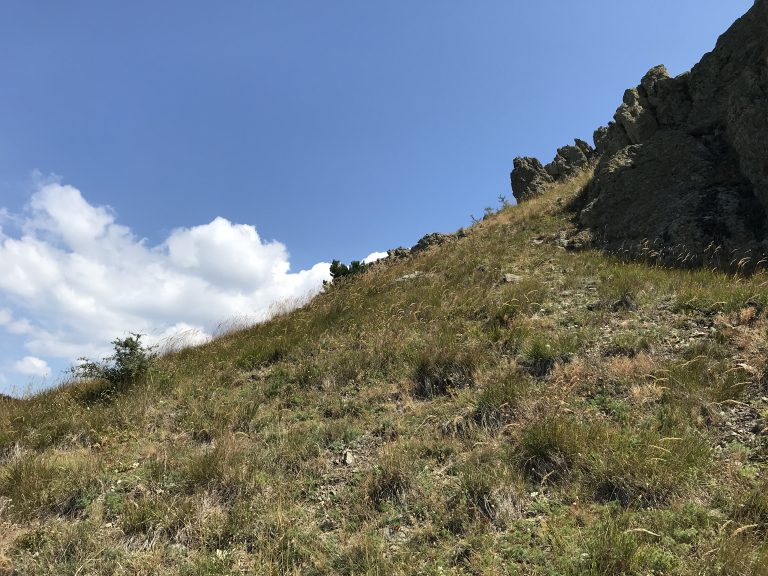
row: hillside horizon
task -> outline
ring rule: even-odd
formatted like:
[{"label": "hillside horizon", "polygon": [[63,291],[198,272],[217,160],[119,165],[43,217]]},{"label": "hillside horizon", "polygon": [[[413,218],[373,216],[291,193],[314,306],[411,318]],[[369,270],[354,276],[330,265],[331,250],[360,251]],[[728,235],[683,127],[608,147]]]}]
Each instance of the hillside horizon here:
[{"label": "hillside horizon", "polygon": [[[397,248],[371,264],[332,261],[323,291],[300,305],[194,345],[156,355],[139,333],[115,337],[110,358],[85,363],[68,383],[19,400],[0,395],[0,576],[285,575],[768,576],[768,260],[764,259],[768,163],[768,0],[757,0],[689,73],[673,77],[658,65],[627,91],[610,125],[597,129],[594,147],[582,141],[560,148],[550,164],[519,156],[510,179],[519,204],[505,202],[452,233],[429,233],[411,248]],[[175,230],[164,256],[193,268],[200,253],[235,285],[248,279],[234,256],[224,261],[199,248],[210,238],[195,228]],[[280,243],[262,243],[254,228],[221,221],[210,226],[268,251],[284,281],[292,282]],[[94,210],[115,237],[135,240],[104,211]],[[139,247],[145,262],[156,263],[158,251]]]},{"label": "hillside horizon", "polygon": [[[417,6],[328,4],[322,8],[306,5],[299,16],[289,3],[237,3],[212,15],[200,6],[174,0],[161,6],[114,9],[76,5],[39,7],[15,1],[0,9],[3,46],[16,57],[8,64],[6,103],[0,115],[0,391],[48,388],[81,356],[99,358],[110,353],[110,340],[136,331],[158,339],[180,331],[199,333],[198,343],[235,317],[264,318],[271,302],[293,298],[321,285],[323,269],[335,258],[348,263],[400,245],[411,246],[428,231],[452,232],[499,205],[498,196],[510,196],[507,174],[516,154],[550,155],[574,136],[589,140],[593,129],[609,119],[625,88],[633,85],[650,66],[664,61],[674,75],[690,68],[749,3],[682,0],[664,8],[664,17],[602,0],[582,7],[548,1],[522,6],[491,0],[479,8],[427,0]],[[587,37],[618,50],[573,50]]]}]

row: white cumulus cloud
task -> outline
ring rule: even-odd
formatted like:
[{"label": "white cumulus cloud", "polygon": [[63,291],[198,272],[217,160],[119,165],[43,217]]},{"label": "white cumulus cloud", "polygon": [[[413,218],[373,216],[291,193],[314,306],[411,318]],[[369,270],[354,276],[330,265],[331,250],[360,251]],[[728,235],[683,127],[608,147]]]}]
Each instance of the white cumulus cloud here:
[{"label": "white cumulus cloud", "polygon": [[13,364],[13,370],[18,373],[26,376],[41,377],[45,377],[49,376],[51,371],[46,361],[42,359],[32,356],[27,356]]},{"label": "white cumulus cloud", "polygon": [[232,318],[265,319],[278,302],[299,301],[321,290],[324,280],[330,279],[329,264],[320,263],[307,270],[291,273],[288,250],[278,241],[264,241],[252,225],[234,223],[220,217],[207,224],[174,230],[164,241],[152,246],[117,221],[110,207],[91,205],[76,187],[50,181],[41,183],[22,214],[12,214],[0,207],[3,222],[12,224],[0,229],[0,330],[20,340],[29,355],[13,365],[16,373],[39,376],[48,368],[44,358],[76,359],[81,356],[99,357],[109,351],[111,340],[132,331],[149,335],[149,340],[176,339],[175,345],[204,342],[221,322]]},{"label": "white cumulus cloud", "polygon": [[367,264],[375,262],[379,260],[384,259],[388,257],[388,252],[373,252],[363,259],[363,263]]}]

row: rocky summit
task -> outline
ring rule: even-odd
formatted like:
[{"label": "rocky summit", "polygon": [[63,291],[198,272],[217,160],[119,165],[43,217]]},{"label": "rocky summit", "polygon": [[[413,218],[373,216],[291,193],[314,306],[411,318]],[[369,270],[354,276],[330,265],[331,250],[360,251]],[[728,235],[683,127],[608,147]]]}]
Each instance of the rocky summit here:
[{"label": "rocky summit", "polygon": [[632,252],[650,251],[665,261],[725,265],[748,261],[757,262],[768,250],[766,239],[766,209],[768,205],[768,0],[760,0],[719,39],[715,49],[690,71],[672,78],[664,66],[654,67],[644,76],[637,87],[627,90],[612,122],[594,132],[595,151],[582,142],[559,150],[554,162],[546,166],[531,158],[516,158],[512,175],[513,192],[519,203],[543,192],[551,182],[568,177],[588,164],[594,165],[594,177],[575,206],[578,224],[591,230],[605,248]]}]

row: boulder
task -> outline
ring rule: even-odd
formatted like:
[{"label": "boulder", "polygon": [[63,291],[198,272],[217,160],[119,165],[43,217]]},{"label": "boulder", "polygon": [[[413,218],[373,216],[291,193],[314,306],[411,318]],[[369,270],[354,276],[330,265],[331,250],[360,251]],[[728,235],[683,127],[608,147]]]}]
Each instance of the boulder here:
[{"label": "boulder", "polygon": [[527,157],[519,157],[514,159],[514,166],[511,176],[511,181],[513,194],[518,203],[519,203],[541,194],[546,187],[553,182],[553,179],[538,159]]},{"label": "boulder", "polygon": [[588,164],[593,151],[591,147],[581,140],[577,140],[577,145],[571,145],[559,148],[553,162],[545,166],[545,170],[554,180],[558,180],[566,178],[581,170]]},{"label": "boulder", "polygon": [[387,258],[390,260],[397,260],[404,259],[409,257],[411,252],[409,248],[401,247],[396,248],[388,250],[387,253],[388,254]]},{"label": "boulder", "polygon": [[664,65],[659,65],[648,71],[645,76],[641,79],[640,86],[651,104],[654,104],[654,101],[658,99],[658,86],[664,81],[670,79],[670,76],[668,71]]},{"label": "boulder", "polygon": [[595,176],[574,205],[577,223],[608,249],[641,252],[651,245],[653,254],[668,255],[668,261],[712,263],[711,252],[731,256],[724,259],[730,263],[735,252],[759,257],[768,253],[768,53],[768,0],[756,0],[752,8],[719,38],[716,47],[689,72],[673,78],[664,66],[652,67],[634,88],[627,90],[612,122],[594,132],[595,150],[582,141],[559,149],[553,161],[544,168],[536,159],[516,159],[512,180],[514,196],[520,201],[541,193],[548,183],[566,178],[589,165],[595,164]]},{"label": "boulder", "polygon": [[581,150],[583,154],[586,159],[591,159],[594,155],[595,151],[592,146],[585,141],[577,138],[575,141],[576,146]]},{"label": "boulder", "polygon": [[544,167],[537,158],[525,157],[519,157],[514,160],[514,167],[511,177],[513,194],[518,203],[543,193],[547,185],[568,178],[582,170],[592,162],[596,152],[588,143],[577,138],[574,145],[570,145],[559,148],[553,161]]}]

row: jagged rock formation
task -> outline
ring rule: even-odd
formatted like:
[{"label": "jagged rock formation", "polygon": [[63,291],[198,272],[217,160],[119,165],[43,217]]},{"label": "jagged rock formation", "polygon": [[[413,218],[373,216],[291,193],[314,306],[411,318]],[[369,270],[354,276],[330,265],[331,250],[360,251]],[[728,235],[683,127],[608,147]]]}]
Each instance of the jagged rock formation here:
[{"label": "jagged rock formation", "polygon": [[387,260],[402,260],[426,251],[435,246],[438,246],[466,237],[466,232],[462,229],[452,234],[445,234],[436,232],[427,234],[420,239],[415,245],[410,248],[400,247],[388,250],[387,255]]},{"label": "jagged rock formation", "polygon": [[530,157],[518,157],[513,160],[514,168],[511,174],[511,182],[513,193],[518,203],[522,202],[542,193],[545,189],[547,185],[552,183],[552,178],[538,159]]},{"label": "jagged rock formation", "polygon": [[[566,178],[571,170],[595,160],[595,176],[577,207],[579,224],[592,230],[608,249],[629,249],[650,243],[669,259],[684,257],[687,262],[702,263],[715,253],[726,259],[735,252],[758,254],[768,252],[765,238],[768,203],[768,0],[759,1],[718,40],[716,48],[689,72],[672,79],[663,65],[651,69],[636,88],[627,90],[611,124],[594,132],[595,150],[592,154],[580,149],[586,162],[569,147],[560,151],[554,163],[544,169],[551,178]],[[513,191],[519,202],[544,191],[544,185],[512,172]],[[567,164],[564,170],[557,161],[560,156]]]},{"label": "jagged rock formation", "polygon": [[427,250],[433,246],[438,246],[451,241],[457,238],[457,235],[453,234],[429,233],[421,238],[410,250],[411,254],[415,254]]},{"label": "jagged rock formation", "polygon": [[589,144],[582,140],[576,139],[575,144],[559,148],[553,161],[545,166],[537,159],[532,157],[519,157],[514,159],[514,168],[511,174],[511,181],[513,193],[518,203],[524,201],[541,194],[546,190],[547,185],[566,179],[587,166],[595,156],[595,151]]}]

